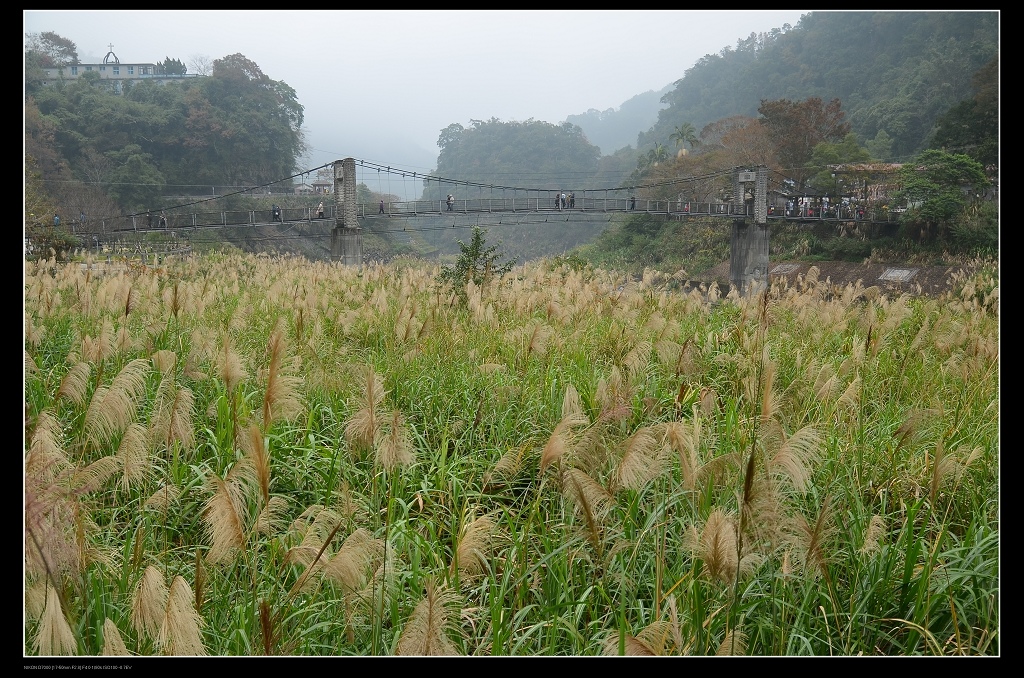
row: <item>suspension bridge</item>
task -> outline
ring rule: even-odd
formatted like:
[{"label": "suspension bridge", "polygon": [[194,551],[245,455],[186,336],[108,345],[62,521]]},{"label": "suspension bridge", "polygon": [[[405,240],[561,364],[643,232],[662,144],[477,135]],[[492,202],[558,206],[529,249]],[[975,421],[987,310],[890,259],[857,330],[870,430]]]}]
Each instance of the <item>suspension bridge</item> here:
[{"label": "suspension bridge", "polygon": [[[255,226],[318,224],[331,227],[331,259],[346,264],[362,264],[361,228],[379,226],[382,219],[420,220],[424,231],[467,215],[538,215],[548,221],[592,219],[601,215],[644,213],[677,220],[712,217],[732,220],[732,281],[740,287],[765,280],[767,270],[768,224],[774,221],[817,221],[886,223],[897,220],[899,216],[879,209],[863,210],[852,204],[825,205],[820,202],[793,205],[769,195],[766,167],[737,168],[705,177],[689,177],[671,181],[682,185],[715,181],[723,187],[706,200],[665,200],[637,196],[659,185],[569,191],[503,186],[411,174],[418,181],[437,182],[439,193],[454,191],[434,200],[382,200],[373,205],[356,201],[356,162],[366,174],[363,162],[348,158],[331,163],[334,179],[332,190],[306,197],[321,198],[319,206],[249,210],[195,210],[216,197],[191,204],[192,209],[175,208],[157,213],[149,212],[99,220],[102,238],[123,238],[131,234],[159,232],[184,235],[190,231]],[[381,166],[378,171],[399,173],[405,179],[412,173]],[[455,197],[459,189],[481,197]],[[237,193],[257,194],[255,189],[245,189]]]}]

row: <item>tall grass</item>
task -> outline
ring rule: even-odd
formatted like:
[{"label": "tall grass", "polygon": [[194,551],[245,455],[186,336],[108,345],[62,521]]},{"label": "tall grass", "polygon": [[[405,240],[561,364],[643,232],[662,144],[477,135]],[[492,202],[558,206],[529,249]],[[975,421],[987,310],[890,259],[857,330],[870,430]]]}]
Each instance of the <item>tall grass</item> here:
[{"label": "tall grass", "polygon": [[855,285],[839,289],[813,275],[748,297],[733,290],[660,288],[656,274],[626,286],[613,270],[575,270],[542,260],[454,296],[434,286],[437,266],[418,262],[348,267],[294,258],[221,254],[102,274],[50,261],[25,262],[24,655],[349,655],[438,654],[483,655],[999,655],[999,281],[966,277],[943,298],[912,297]]}]

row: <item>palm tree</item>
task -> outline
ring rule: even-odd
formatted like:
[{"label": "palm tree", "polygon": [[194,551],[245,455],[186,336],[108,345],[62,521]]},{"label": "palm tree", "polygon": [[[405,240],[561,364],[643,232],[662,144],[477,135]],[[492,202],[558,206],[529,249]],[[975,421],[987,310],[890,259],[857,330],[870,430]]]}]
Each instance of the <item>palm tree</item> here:
[{"label": "palm tree", "polygon": [[665,148],[660,143],[656,143],[654,148],[648,151],[649,165],[655,165],[666,160],[668,156]]},{"label": "palm tree", "polygon": [[689,144],[691,149],[700,144],[697,137],[695,128],[690,122],[684,122],[683,124],[676,126],[675,130],[670,138],[674,140],[677,147],[682,146],[682,154],[685,154],[686,149],[684,144]]}]

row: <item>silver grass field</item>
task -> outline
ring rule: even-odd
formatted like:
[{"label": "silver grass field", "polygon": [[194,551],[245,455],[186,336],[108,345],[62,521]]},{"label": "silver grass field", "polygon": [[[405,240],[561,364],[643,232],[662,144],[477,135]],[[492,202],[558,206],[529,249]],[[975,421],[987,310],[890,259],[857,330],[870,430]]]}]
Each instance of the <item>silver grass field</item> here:
[{"label": "silver grass field", "polygon": [[996,656],[1000,654],[999,311],[997,261],[955,281],[954,292],[937,299],[817,279],[815,268],[796,283],[774,282],[760,294],[683,286],[655,270],[632,282],[611,271],[535,262],[458,290],[437,284],[438,265],[410,259],[358,267],[263,255],[215,254],[151,265],[113,266],[24,262],[24,656],[695,655]]}]

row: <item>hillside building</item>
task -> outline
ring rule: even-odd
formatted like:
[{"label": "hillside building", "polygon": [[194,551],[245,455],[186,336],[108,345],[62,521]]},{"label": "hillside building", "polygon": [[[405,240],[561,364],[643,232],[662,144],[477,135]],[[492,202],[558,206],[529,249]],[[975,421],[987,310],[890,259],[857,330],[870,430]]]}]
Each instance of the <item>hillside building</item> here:
[{"label": "hillside building", "polygon": [[66,82],[75,80],[89,72],[99,73],[100,80],[108,82],[114,92],[121,93],[125,82],[149,80],[162,84],[169,82],[180,82],[187,79],[202,77],[195,74],[170,74],[162,72],[161,64],[151,63],[121,63],[112,50],[113,44],[101,63],[81,63],[62,66],[44,67],[44,85],[50,85],[62,81]]}]

